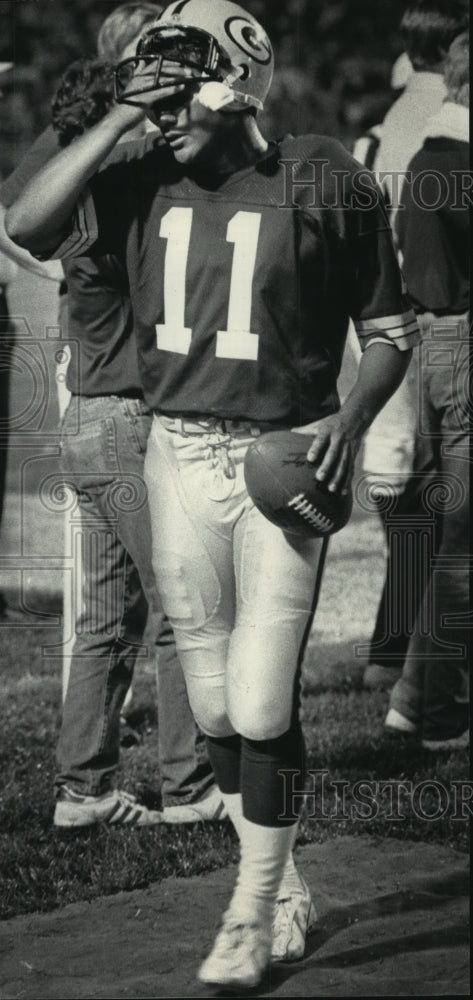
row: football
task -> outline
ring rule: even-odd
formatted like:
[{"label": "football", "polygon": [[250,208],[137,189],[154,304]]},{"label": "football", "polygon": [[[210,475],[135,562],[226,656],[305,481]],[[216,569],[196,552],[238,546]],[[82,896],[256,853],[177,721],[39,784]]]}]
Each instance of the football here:
[{"label": "football", "polygon": [[318,538],[329,536],[337,532],[347,524],[352,512],[353,500],[351,490],[346,494],[329,492],[327,486],[315,479],[315,466],[307,461],[307,454],[311,440],[310,435],[289,431],[274,431],[262,435],[249,446],[245,459],[244,473],[247,489],[256,507],[272,522],[287,532],[305,537]]}]

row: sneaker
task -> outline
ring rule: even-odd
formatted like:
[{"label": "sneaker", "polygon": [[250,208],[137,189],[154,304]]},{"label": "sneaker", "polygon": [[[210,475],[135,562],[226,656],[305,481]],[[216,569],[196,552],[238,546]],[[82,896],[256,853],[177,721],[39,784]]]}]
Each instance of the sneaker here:
[{"label": "sneaker", "polygon": [[468,748],[470,740],[469,739],[469,730],[466,730],[458,736],[439,740],[422,739],[422,747],[429,750],[456,749]]},{"label": "sneaker", "polygon": [[222,800],[220,792],[216,784],[213,784],[203,797],[194,802],[180,805],[165,806],[162,814],[164,823],[175,824],[220,821],[228,818],[228,812]]},{"label": "sneaker", "polygon": [[391,708],[388,712],[384,723],[384,727],[397,733],[401,732],[407,735],[413,735],[417,733],[418,729],[417,725],[395,709]]},{"label": "sneaker", "polygon": [[371,663],[365,669],[363,675],[363,687],[370,690],[391,690],[394,685],[400,678],[402,674],[401,668],[384,666],[376,663]]},{"label": "sneaker", "polygon": [[208,985],[218,985],[230,988],[250,989],[256,987],[261,981],[270,963],[271,951],[271,926],[257,923],[241,922],[234,916],[227,915],[224,919],[222,927],[218,934],[211,953],[198,970],[198,980]]},{"label": "sneaker", "polygon": [[144,806],[138,803],[133,795],[116,789],[99,796],[87,795],[76,792],[64,784],[58,791],[57,800],[54,816],[54,823],[55,827],[70,828],[84,827],[99,823],[117,826],[143,826],[156,825],[163,822],[162,813],[148,809]]},{"label": "sneaker", "polygon": [[299,874],[300,890],[291,889],[284,895],[279,896],[275,905],[272,934],[271,962],[291,962],[301,960],[304,956],[306,940],[306,936],[314,930],[318,919],[308,886],[303,878]]}]

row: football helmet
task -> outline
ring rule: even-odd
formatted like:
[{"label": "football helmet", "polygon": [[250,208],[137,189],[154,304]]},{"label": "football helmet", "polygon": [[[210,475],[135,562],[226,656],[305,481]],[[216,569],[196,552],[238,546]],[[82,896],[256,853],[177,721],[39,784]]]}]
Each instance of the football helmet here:
[{"label": "football helmet", "polygon": [[[136,57],[124,61],[118,65],[115,72],[117,101],[122,101],[159,87],[162,61],[173,62],[193,69],[195,73],[194,81],[202,84],[198,99],[214,110],[240,110],[246,106],[262,109],[272,81],[274,58],[271,43],[260,23],[241,7],[230,0],[177,0],[165,9],[159,18],[146,31],[138,43]],[[137,89],[131,82],[139,64],[146,69],[136,76]],[[141,77],[141,88],[137,83]]]}]

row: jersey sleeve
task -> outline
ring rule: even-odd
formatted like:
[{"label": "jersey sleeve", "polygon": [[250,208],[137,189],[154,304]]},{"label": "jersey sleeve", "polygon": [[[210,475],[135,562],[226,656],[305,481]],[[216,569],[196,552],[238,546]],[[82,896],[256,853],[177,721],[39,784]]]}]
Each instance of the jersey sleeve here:
[{"label": "jersey sleeve", "polygon": [[22,192],[26,185],[39,170],[57,153],[59,148],[56,134],[51,126],[41,134],[25,154],[16,168],[0,186],[0,202],[6,208],[10,207]]},{"label": "jersey sleeve", "polygon": [[348,212],[347,229],[348,261],[348,306],[362,350],[374,343],[390,343],[402,351],[408,350],[418,344],[421,338],[416,318],[398,262],[381,192],[379,192],[375,205],[369,208],[358,207]]},{"label": "jersey sleeve", "polygon": [[119,142],[113,151],[83,189],[67,226],[63,232],[61,243],[39,259],[59,258],[64,259],[87,255],[102,256],[109,254],[121,257],[125,251],[125,246],[130,225],[139,215],[145,188],[148,194],[148,205],[150,187],[156,190],[156,177],[160,176],[163,142],[159,133],[152,132],[141,139]]},{"label": "jersey sleeve", "polygon": [[66,259],[93,254],[97,256],[120,253],[122,246],[126,224],[126,211],[128,199],[124,194],[127,190],[124,163],[107,161],[106,165],[86,184],[79,197],[59,245],[44,253],[35,255],[41,260]]}]

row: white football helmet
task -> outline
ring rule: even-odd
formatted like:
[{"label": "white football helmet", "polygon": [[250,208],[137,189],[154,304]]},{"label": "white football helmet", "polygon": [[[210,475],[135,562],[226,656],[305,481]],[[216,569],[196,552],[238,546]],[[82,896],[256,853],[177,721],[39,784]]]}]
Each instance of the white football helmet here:
[{"label": "white football helmet", "polygon": [[[141,38],[136,54],[151,55],[153,51],[173,60],[172,40],[174,28],[177,47],[174,51],[174,60],[193,66],[201,72],[201,82],[209,81],[208,87],[202,86],[200,99],[214,109],[223,108],[234,110],[247,106],[262,109],[272,81],[274,62],[273,50],[268,36],[257,20],[240,6],[230,0],[179,0],[169,5]],[[217,89],[215,83],[223,84]],[[207,88],[208,100],[204,97]]]}]

